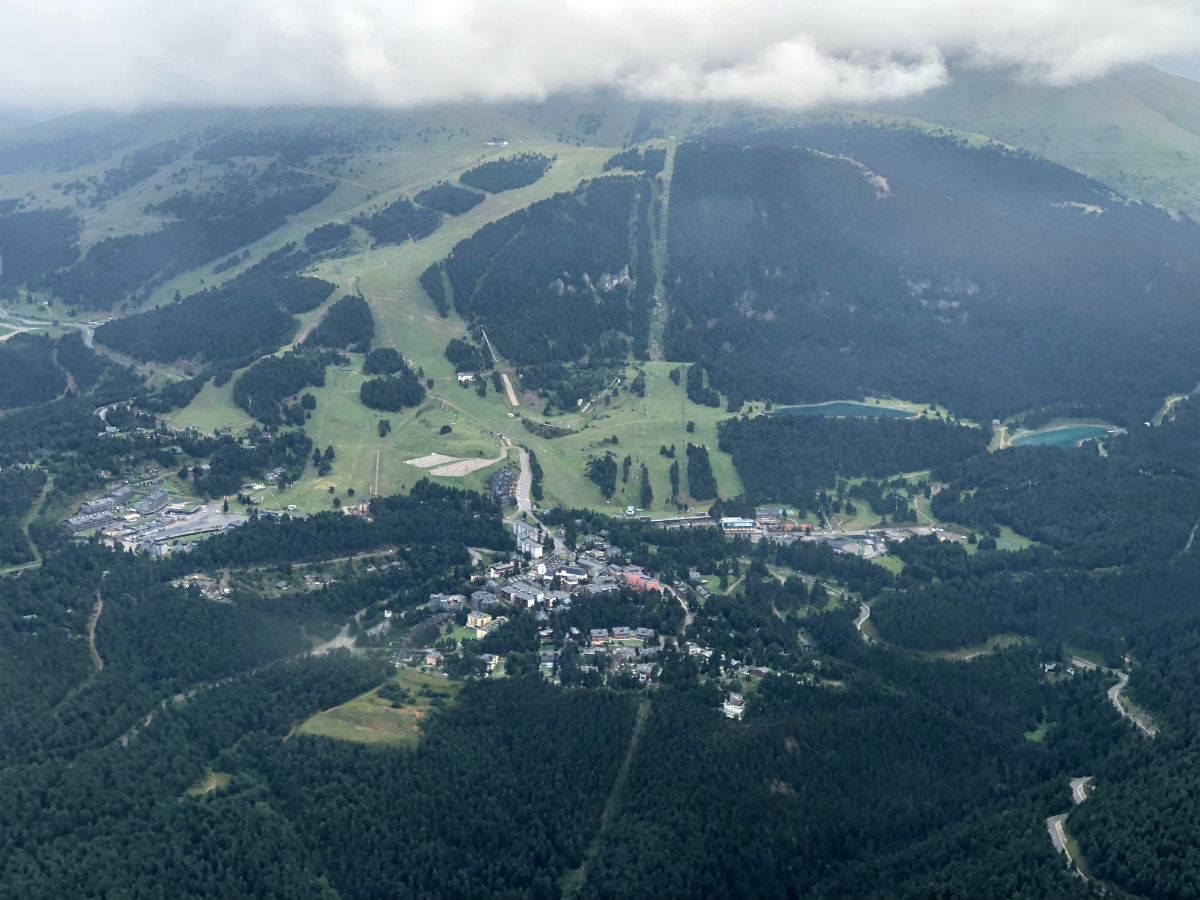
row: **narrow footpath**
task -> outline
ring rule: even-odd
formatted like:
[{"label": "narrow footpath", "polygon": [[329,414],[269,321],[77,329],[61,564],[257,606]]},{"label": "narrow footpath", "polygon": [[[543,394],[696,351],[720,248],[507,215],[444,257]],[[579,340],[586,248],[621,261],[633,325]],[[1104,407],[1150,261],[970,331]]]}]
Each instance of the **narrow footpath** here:
[{"label": "narrow footpath", "polygon": [[230,674],[219,678],[196,683],[186,690],[169,697],[165,697],[116,740],[122,746],[127,746],[137,735],[140,731],[152,724],[158,713],[166,711],[171,703],[182,703],[202,693],[228,685],[243,677],[251,677],[278,663],[297,660],[310,656],[322,656],[337,648],[353,648],[355,638],[350,633],[351,622],[359,621],[366,612],[365,608],[360,610],[348,621],[342,627],[335,637],[306,651],[264,662],[247,670]]},{"label": "narrow footpath", "polygon": [[587,867],[599,851],[602,839],[609,827],[619,804],[621,796],[638,743],[651,709],[651,701],[644,700],[639,704],[635,723],[625,757],[614,781],[604,808],[601,818],[600,830],[589,845],[582,863],[578,869],[564,874],[560,883],[564,900],[577,900],[582,888],[586,881]]},{"label": "narrow footpath", "polygon": [[103,610],[103,600],[99,588],[97,588],[95,606],[90,616],[87,629],[89,650],[94,671],[97,675],[103,669],[105,664],[97,649],[96,638],[96,632],[98,623]]}]

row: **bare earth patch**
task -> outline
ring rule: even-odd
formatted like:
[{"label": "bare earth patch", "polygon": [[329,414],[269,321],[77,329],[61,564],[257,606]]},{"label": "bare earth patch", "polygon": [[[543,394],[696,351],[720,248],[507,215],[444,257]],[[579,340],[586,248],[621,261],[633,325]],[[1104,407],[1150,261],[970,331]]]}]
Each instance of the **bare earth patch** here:
[{"label": "bare earth patch", "polygon": [[[422,457],[406,460],[406,464],[422,468],[430,468],[456,462],[458,458],[436,453],[432,453]],[[442,474],[436,472],[432,474]]]},{"label": "bare earth patch", "polygon": [[431,470],[431,474],[439,476],[460,476],[467,475],[477,470],[496,464],[500,459],[487,459],[460,460]]}]

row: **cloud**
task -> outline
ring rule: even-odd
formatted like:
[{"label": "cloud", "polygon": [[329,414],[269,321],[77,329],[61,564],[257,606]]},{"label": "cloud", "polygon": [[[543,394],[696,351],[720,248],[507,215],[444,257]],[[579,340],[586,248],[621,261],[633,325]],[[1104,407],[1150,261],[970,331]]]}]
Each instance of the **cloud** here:
[{"label": "cloud", "polygon": [[797,0],[355,0],[105,0],[43,0],[35,5],[7,1],[0,10],[0,104],[13,106],[78,105],[130,106],[169,103],[254,105],[266,103],[408,105],[459,100],[530,100],[565,91],[611,85],[640,98],[737,101],[796,108],[831,102],[864,102],[919,93],[948,81],[955,65],[1005,67],[1022,77],[1060,86],[1102,75],[1114,67],[1159,56],[1200,51],[1200,7],[1192,0],[1009,0],[984,4],[965,0],[839,0],[835,3]]}]

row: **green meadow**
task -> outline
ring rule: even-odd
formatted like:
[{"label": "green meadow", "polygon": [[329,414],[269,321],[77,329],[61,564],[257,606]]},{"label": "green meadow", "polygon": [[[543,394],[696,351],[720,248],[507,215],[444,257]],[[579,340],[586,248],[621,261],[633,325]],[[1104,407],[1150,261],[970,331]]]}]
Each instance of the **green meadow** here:
[{"label": "green meadow", "polygon": [[444,677],[404,668],[386,683],[398,685],[407,695],[407,699],[397,704],[379,695],[379,687],[339,706],[316,714],[297,728],[297,733],[369,744],[413,746],[418,743],[423,732],[422,725],[436,707],[453,702],[462,686],[460,682],[450,682]]}]

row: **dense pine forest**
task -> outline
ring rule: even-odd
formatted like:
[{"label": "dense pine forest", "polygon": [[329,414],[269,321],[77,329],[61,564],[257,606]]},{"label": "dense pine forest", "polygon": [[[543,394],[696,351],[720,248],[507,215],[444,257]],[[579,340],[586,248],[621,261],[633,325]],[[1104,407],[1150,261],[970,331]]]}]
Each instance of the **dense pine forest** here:
[{"label": "dense pine forest", "polygon": [[[928,419],[876,419],[787,416],[761,416],[753,418],[728,419],[720,426],[720,449],[730,453],[745,485],[747,497],[755,503],[780,498],[816,509],[818,492],[834,490],[839,475],[844,478],[867,476],[877,478],[977,456],[984,451],[991,436],[987,430]],[[963,521],[961,517],[950,516],[953,521]]]},{"label": "dense pine forest", "polygon": [[321,279],[292,274],[307,261],[307,256],[290,252],[289,245],[216,289],[212,288],[152,310],[107,322],[96,330],[96,341],[139,359],[166,362],[195,359],[202,362],[235,366],[249,363],[262,354],[273,352],[294,336],[299,326],[295,315],[313,310],[332,294],[335,285]]},{"label": "dense pine forest", "polygon": [[[825,127],[758,137],[757,144],[686,143],[677,152],[672,182],[669,279],[674,305],[666,336],[668,354],[701,362],[716,390],[778,401],[803,402],[882,393],[934,401],[983,420],[1057,403],[1114,417],[1119,423],[1139,422],[1174,385],[1192,386],[1188,360],[1198,327],[1188,281],[1200,232],[1190,220],[1176,222],[1158,209],[1112,203],[1102,185],[1027,155],[963,146],[951,138],[866,127]],[[1098,377],[1094,365],[1127,373],[1118,384]],[[1143,297],[1136,321],[1130,318],[1124,297]],[[1104,214],[1084,214],[1092,205]]]},{"label": "dense pine forest", "polygon": [[354,223],[368,232],[377,245],[402,243],[410,239],[415,240],[428,236],[437,228],[441,218],[438,212],[416,206],[409,199],[401,197],[374,213],[355,218]]},{"label": "dense pine forest", "polygon": [[525,153],[490,161],[464,172],[459,179],[464,185],[491,193],[496,193],[523,187],[535,182],[543,176],[553,163],[553,159],[537,153]]},{"label": "dense pine forest", "polygon": [[[583,184],[573,195],[561,194],[487,225],[457,247],[442,264],[456,310],[466,320],[483,326],[501,354],[510,359],[527,364],[575,361],[587,356],[592,363],[625,358],[631,350],[626,335],[644,334],[653,286],[634,281],[630,273],[638,273],[638,257],[649,266],[649,237],[638,232],[631,238],[631,222],[643,221],[652,190],[650,182],[627,177],[613,177]],[[445,289],[436,269],[431,269],[421,283],[436,294]]]},{"label": "dense pine forest", "polygon": [[483,194],[445,182],[440,183],[417,194],[414,199],[424,207],[452,216],[461,215],[469,211],[485,199]]}]

